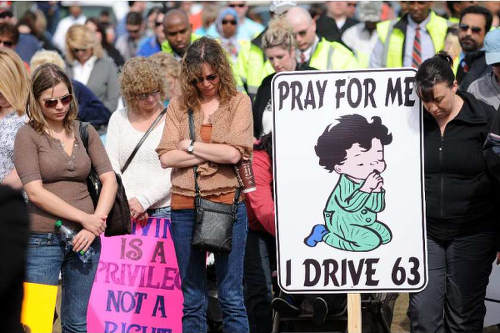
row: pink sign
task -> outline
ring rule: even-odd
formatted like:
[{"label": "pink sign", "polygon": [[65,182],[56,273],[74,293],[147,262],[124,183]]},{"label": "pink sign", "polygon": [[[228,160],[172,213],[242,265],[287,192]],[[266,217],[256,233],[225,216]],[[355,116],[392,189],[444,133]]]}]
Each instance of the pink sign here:
[{"label": "pink sign", "polygon": [[131,235],[108,238],[101,237],[102,245],[101,255],[89,303],[87,320],[88,324],[88,332],[99,333],[182,333],[182,305],[183,299],[181,290],[180,279],[173,243],[170,232],[170,220],[164,219],[150,218],[144,228],[134,223]]}]

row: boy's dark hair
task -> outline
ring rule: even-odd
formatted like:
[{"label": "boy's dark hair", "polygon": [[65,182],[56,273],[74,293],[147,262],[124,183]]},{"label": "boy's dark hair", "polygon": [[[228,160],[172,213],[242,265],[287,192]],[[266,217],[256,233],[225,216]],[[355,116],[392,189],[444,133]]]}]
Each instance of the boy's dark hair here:
[{"label": "boy's dark hair", "polygon": [[367,150],[371,149],[372,141],[373,137],[379,139],[383,145],[389,145],[392,141],[392,134],[390,134],[387,127],[382,124],[380,117],[372,117],[372,122],[370,123],[361,115],[354,114],[342,116],[338,119],[339,123],[333,126],[329,125],[318,139],[315,149],[316,154],[319,158],[319,165],[322,166],[330,172],[334,171],[335,165],[342,164],[346,157],[346,150],[350,149],[357,142],[362,148]]},{"label": "boy's dark hair", "polygon": [[425,102],[429,102],[434,100],[434,94],[433,89],[435,84],[445,82],[449,88],[452,86],[455,80],[455,76],[452,70],[453,61],[450,55],[449,55],[444,51],[440,51],[438,54],[424,61],[419,67],[415,77],[416,83],[416,91],[418,96]]},{"label": "boy's dark hair", "polygon": [[486,24],[485,27],[485,33],[489,32],[492,25],[492,23],[493,17],[491,12],[486,8],[481,6],[475,5],[465,8],[460,14],[460,22],[462,22],[463,17],[467,14],[476,14],[483,15],[485,19]]},{"label": "boy's dark hair", "polygon": [[129,25],[141,25],[143,21],[142,14],[141,14],[137,12],[129,12],[126,17],[126,24]]}]

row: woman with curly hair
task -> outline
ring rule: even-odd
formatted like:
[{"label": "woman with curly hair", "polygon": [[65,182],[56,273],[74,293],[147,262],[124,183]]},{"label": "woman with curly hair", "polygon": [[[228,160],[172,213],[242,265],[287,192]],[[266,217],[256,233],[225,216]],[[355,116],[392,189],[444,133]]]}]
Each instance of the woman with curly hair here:
[{"label": "woman with curly hair", "polygon": [[118,70],[115,64],[104,52],[102,47],[94,32],[84,25],[76,24],[71,26],[66,34],[66,58],[68,67],[67,71],[71,78],[76,80],[86,85],[103,103],[111,112],[115,111],[118,105],[119,93],[118,74]]},{"label": "woman with curly hair", "polygon": [[[86,148],[80,136],[80,122],[76,120],[78,110],[70,80],[59,66],[52,64],[43,64],[33,71],[27,106],[29,122],[18,131],[15,142],[14,156],[15,166],[29,199],[28,206],[30,214],[30,235],[26,257],[26,282],[42,284],[58,285],[60,273],[62,277],[62,290],[61,319],[63,332],[87,332],[87,308],[93,283],[99,260],[101,245],[99,235],[105,231],[107,218],[114,201],[117,188],[116,178],[104,148],[95,129],[90,124],[87,128],[88,134],[88,147]],[[87,180],[92,167],[95,169],[102,183],[102,189],[95,209],[87,187]],[[65,246],[55,226],[57,220],[61,220],[65,226],[75,231],[71,249]],[[87,251],[91,247],[90,261],[84,262],[79,258],[79,253]]]},{"label": "woman with curly hair", "polygon": [[[113,113],[109,121],[106,142],[106,148],[114,170],[121,176],[129,201],[131,216],[137,221],[143,222],[149,217],[170,218],[170,169],[167,173],[162,168],[155,152],[161,138],[165,120],[163,102],[166,95],[166,80],[164,74],[154,62],[144,57],[135,57],[125,63],[121,77],[121,91],[125,101],[126,107]],[[126,169],[122,172],[130,156],[149,128],[151,130]]]},{"label": "woman with curly hair", "polygon": [[[183,95],[172,100],[169,105],[162,139],[157,149],[163,168],[172,168],[172,234],[182,281],[182,289],[184,297],[183,320],[183,332],[207,332],[206,313],[207,304],[206,287],[205,251],[192,246],[192,237],[195,220],[195,176],[199,187],[199,192],[202,198],[214,202],[232,204],[239,191],[239,184],[233,168],[241,159],[249,159],[252,152],[252,120],[250,99],[244,94],[237,92],[234,80],[228,60],[218,41],[203,37],[189,46],[183,61],[181,79]],[[223,316],[223,328],[224,332],[245,333],[249,330],[243,295],[243,267],[247,230],[247,216],[244,202],[240,199],[237,205],[237,213],[232,232],[232,247],[230,253],[215,253],[218,294]],[[195,139],[190,140],[189,111],[193,111]]]}]

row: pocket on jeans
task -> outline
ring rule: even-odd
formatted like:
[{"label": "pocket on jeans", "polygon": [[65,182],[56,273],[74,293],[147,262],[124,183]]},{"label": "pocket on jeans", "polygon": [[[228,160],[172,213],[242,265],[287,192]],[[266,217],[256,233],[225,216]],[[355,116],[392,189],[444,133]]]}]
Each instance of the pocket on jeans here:
[{"label": "pocket on jeans", "polygon": [[37,237],[30,236],[28,242],[28,247],[35,248],[40,247],[42,243],[42,239]]}]

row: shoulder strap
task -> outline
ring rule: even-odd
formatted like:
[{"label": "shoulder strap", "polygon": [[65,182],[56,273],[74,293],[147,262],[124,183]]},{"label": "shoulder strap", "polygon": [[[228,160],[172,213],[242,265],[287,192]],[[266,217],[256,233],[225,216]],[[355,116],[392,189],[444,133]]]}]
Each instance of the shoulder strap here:
[{"label": "shoulder strap", "polygon": [[79,129],[80,136],[85,148],[87,151],[88,153],[88,132],[87,128],[89,123],[87,122],[80,122]]},{"label": "shoulder strap", "polygon": [[121,173],[123,174],[135,156],[137,152],[143,143],[157,124],[165,113],[166,113],[167,109],[168,108],[164,108],[151,125],[145,133],[134,149],[131,154],[126,161],[124,165],[121,169]]}]

